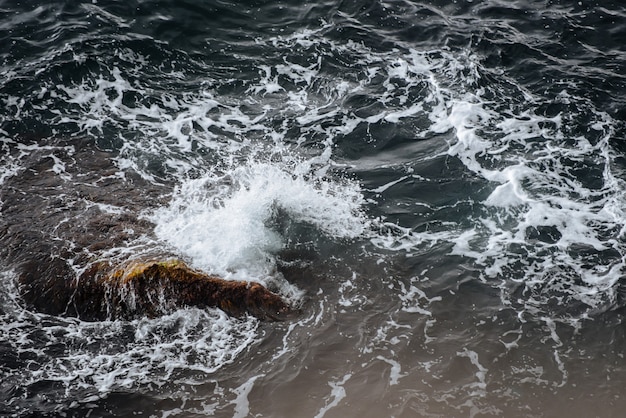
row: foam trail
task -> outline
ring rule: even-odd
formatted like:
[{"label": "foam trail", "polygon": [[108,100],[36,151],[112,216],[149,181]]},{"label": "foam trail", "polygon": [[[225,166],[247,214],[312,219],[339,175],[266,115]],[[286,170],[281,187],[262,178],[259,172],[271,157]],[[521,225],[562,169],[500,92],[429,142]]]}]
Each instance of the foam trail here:
[{"label": "foam trail", "polygon": [[383,361],[391,366],[389,380],[389,386],[398,385],[399,379],[407,375],[401,373],[401,367],[400,363],[395,360],[386,358],[382,356],[377,356],[376,358]]},{"label": "foam trail", "polygon": [[235,409],[234,413],[233,418],[244,418],[250,415],[248,396],[253,387],[256,380],[264,375],[258,375],[252,377],[247,381],[243,384],[237,388],[233,390],[237,395],[236,399],[234,401],[235,405]]},{"label": "foam trail", "polygon": [[332,400],[328,403],[316,414],[315,418],[320,418],[324,417],[327,412],[338,405],[346,396],[346,392],[343,386],[352,376],[351,374],[346,374],[341,381],[337,382],[329,382],[330,387],[332,388],[331,392]]}]

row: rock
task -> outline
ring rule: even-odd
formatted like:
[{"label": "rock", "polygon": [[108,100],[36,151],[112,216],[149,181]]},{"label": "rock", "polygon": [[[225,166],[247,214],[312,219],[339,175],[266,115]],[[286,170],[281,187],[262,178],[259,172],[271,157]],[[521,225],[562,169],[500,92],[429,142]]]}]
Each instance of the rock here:
[{"label": "rock", "polygon": [[76,279],[67,276],[74,271],[62,260],[56,257],[45,267],[36,262],[26,265],[20,278],[20,286],[24,300],[30,307],[49,314],[77,316],[84,320],[127,319],[142,316],[155,317],[181,307],[217,307],[230,315],[239,317],[248,313],[260,319],[281,320],[287,318],[293,311],[283,299],[259,283],[226,280],[194,270],[178,259],[156,260],[133,260],[121,266],[114,266],[107,262],[94,263]]},{"label": "rock", "polygon": [[[98,150],[90,139],[50,139],[51,145],[26,151],[16,149],[21,168],[19,175],[9,176],[0,183],[0,265],[4,270],[16,272],[23,301],[31,309],[55,315],[77,316],[84,320],[97,320],[161,315],[183,306],[219,307],[229,314],[237,316],[248,314],[265,319],[281,319],[292,310],[279,296],[259,284],[223,280],[191,269],[181,261],[170,259],[158,249],[144,244],[143,237],[152,237],[154,225],[137,214],[167,204],[173,185],[165,179],[150,181],[131,171],[123,172],[114,164],[117,154]],[[140,259],[126,262],[113,261],[93,262],[98,257],[115,257],[115,250],[131,246]],[[59,174],[55,168],[57,161],[62,161],[63,172]]]}]

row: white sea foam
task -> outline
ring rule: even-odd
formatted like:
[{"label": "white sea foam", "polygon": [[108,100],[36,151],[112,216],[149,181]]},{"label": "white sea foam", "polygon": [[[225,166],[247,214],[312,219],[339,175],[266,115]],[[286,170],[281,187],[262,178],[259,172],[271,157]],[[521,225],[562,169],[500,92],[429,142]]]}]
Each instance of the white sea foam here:
[{"label": "white sea foam", "polygon": [[395,360],[386,358],[382,356],[377,356],[377,360],[378,359],[387,363],[391,366],[390,374],[389,379],[389,386],[397,385],[400,378],[404,377],[406,375],[401,373],[401,367],[400,363]]},{"label": "white sea foam", "polygon": [[249,379],[239,387],[233,390],[237,396],[234,402],[235,408],[233,418],[243,418],[248,417],[250,413],[249,406],[248,396],[250,392],[254,386],[254,382],[263,375],[257,375]]},{"label": "white sea foam", "polygon": [[[615,286],[626,267],[623,256],[626,252],[620,240],[626,230],[624,181],[611,172],[614,158],[609,142],[613,134],[614,121],[606,114],[598,111],[586,101],[563,92],[556,100],[566,104],[578,99],[582,104],[576,111],[590,120],[588,135],[581,134],[585,126],[575,126],[577,114],[542,115],[537,111],[547,100],[532,94],[511,80],[507,91],[499,86],[479,87],[482,69],[476,56],[444,52],[436,54],[411,50],[391,57],[371,51],[361,45],[352,44],[341,46],[346,54],[359,49],[372,74],[382,77],[386,92],[378,99],[387,106],[380,113],[363,118],[344,116],[343,129],[382,120],[395,123],[405,123],[412,119],[429,120],[431,124],[415,132],[415,139],[447,131],[454,134],[446,154],[461,162],[471,177],[490,185],[491,191],[471,215],[473,228],[461,227],[455,222],[447,222],[447,227],[419,232],[383,221],[371,238],[373,245],[383,249],[415,253],[438,243],[450,242],[454,244],[451,254],[473,259],[481,270],[482,279],[523,282],[530,289],[552,283],[570,299],[595,307],[614,298]],[[405,171],[399,171],[397,177],[374,189],[379,194],[410,180]],[[592,262],[578,253],[585,247],[602,254],[600,264],[595,257]],[[370,79],[362,79],[347,91],[355,94],[366,89]],[[410,100],[412,90],[422,90],[419,103]],[[545,301],[532,299],[527,302],[536,308]],[[512,246],[523,246],[524,253],[509,251]],[[331,128],[327,132],[334,135],[346,130]],[[411,177],[415,181],[431,181],[435,179]],[[598,181],[590,182],[587,176],[598,176]],[[576,170],[588,170],[590,174],[579,174]],[[430,206],[428,211],[437,212],[437,206]]]},{"label": "white sea foam", "polygon": [[[257,338],[256,331],[257,322],[233,319],[217,309],[211,310],[189,309],[181,310],[157,319],[142,319],[128,323],[119,321],[90,323],[69,319],[58,322],[43,315],[31,314],[12,304],[3,304],[12,311],[4,316],[4,324],[0,329],[0,336],[12,346],[16,353],[28,353],[38,359],[40,367],[35,370],[14,370],[10,375],[19,375],[20,380],[27,383],[44,379],[63,383],[68,393],[79,388],[87,388],[97,397],[122,388],[129,388],[144,384],[167,384],[178,372],[193,370],[198,375],[210,376],[218,369],[231,362]],[[52,358],[46,355],[47,347],[57,347],[61,350]],[[34,315],[40,318],[39,326],[33,328],[31,322]]]},{"label": "white sea foam", "polygon": [[321,418],[325,416],[327,412],[338,405],[346,396],[346,392],[343,386],[352,376],[351,374],[346,374],[340,381],[334,382],[329,382],[330,387],[332,388],[330,396],[332,399],[322,408],[319,411],[315,416],[315,418]]},{"label": "white sea foam", "polygon": [[462,357],[468,358],[473,366],[475,366],[477,370],[475,374],[477,381],[471,384],[470,386],[476,389],[476,395],[484,396],[486,387],[486,378],[488,369],[483,366],[479,361],[478,353],[472,350],[468,350],[466,347],[462,352],[457,352],[457,356]]},{"label": "white sea foam", "polygon": [[335,238],[355,238],[363,234],[367,226],[367,220],[361,212],[362,197],[357,185],[320,179],[311,180],[301,173],[297,174],[299,167],[294,167],[290,173],[276,164],[250,162],[223,173],[184,182],[178,189],[170,205],[156,211],[150,218],[156,223],[157,236],[189,258],[199,267],[225,276],[241,270],[258,278],[272,273],[274,266],[272,261],[276,253],[283,248],[288,237],[283,236],[272,226],[276,222],[299,222],[312,225],[321,232]]},{"label": "white sea foam", "polygon": [[400,283],[400,292],[399,297],[403,304],[402,310],[411,313],[418,313],[426,316],[430,316],[433,314],[424,307],[429,305],[433,302],[440,301],[441,297],[436,296],[431,298],[428,297],[425,292],[418,287],[419,286],[417,278],[412,278],[410,286],[408,288],[402,283]]},{"label": "white sea foam", "polygon": [[[484,203],[486,207],[495,207],[503,209],[496,218],[481,218],[482,228],[466,231],[456,239],[454,253],[473,258],[484,267],[488,277],[505,277],[512,273],[507,265],[517,261],[528,266],[521,273],[529,286],[546,282],[549,274],[568,275],[570,270],[593,290],[589,292],[575,286],[571,277],[563,279],[571,285],[561,288],[573,297],[594,306],[607,298],[625,266],[622,257],[607,260],[607,264],[591,266],[575,254],[575,248],[586,246],[600,252],[610,249],[625,253],[615,234],[607,234],[612,228],[622,230],[625,219],[611,210],[616,201],[624,202],[623,188],[611,173],[611,157],[607,141],[610,136],[610,129],[593,146],[587,138],[577,137],[572,147],[560,145],[566,143],[559,118],[548,119],[532,115],[526,110],[524,120],[498,117],[504,121],[494,124],[506,134],[494,143],[475,135],[477,127],[484,129],[494,125],[490,120],[495,116],[483,117],[485,104],[478,103],[479,112],[471,112],[456,121],[458,142],[450,149],[450,153],[459,157],[470,170],[497,185]],[[603,167],[603,186],[592,189],[583,183],[584,179],[570,175],[569,161],[594,161],[587,170]],[[508,247],[515,244],[524,246],[531,254],[551,248],[551,255],[540,257],[539,266],[507,251]],[[529,231],[550,230],[551,236],[543,235],[529,240]],[[506,153],[488,153],[493,148],[510,148]],[[544,138],[542,146],[538,147],[534,138]],[[487,233],[486,246],[478,242]],[[521,152],[510,152],[522,146]]]},{"label": "white sea foam", "polygon": [[7,179],[16,175],[21,171],[20,164],[15,161],[7,161],[6,164],[3,164],[0,173],[0,185]]}]

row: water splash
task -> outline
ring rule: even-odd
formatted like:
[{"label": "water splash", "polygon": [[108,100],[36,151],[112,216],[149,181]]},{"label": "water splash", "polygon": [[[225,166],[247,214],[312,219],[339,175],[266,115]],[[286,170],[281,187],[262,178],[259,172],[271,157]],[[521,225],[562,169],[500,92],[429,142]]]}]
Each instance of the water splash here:
[{"label": "water splash", "polygon": [[261,277],[271,274],[275,267],[273,261],[277,252],[284,247],[289,237],[282,236],[276,227],[276,223],[305,223],[335,239],[354,239],[364,234],[368,226],[368,221],[362,210],[363,197],[357,184],[320,178],[314,179],[309,172],[296,174],[301,166],[295,166],[288,172],[278,164],[251,162],[235,167],[224,173],[216,173],[199,179],[186,181],[178,188],[170,205],[156,211],[150,218],[155,222],[157,236],[193,261],[199,267],[225,276],[242,270],[254,277]]}]

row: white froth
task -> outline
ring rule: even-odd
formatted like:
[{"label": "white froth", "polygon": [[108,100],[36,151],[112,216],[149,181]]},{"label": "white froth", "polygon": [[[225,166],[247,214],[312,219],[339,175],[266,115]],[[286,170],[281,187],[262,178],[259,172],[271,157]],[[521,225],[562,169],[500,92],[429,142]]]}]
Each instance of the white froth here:
[{"label": "white froth", "polygon": [[363,234],[368,223],[361,212],[362,197],[358,186],[354,184],[312,179],[299,172],[296,166],[290,173],[276,164],[251,162],[244,165],[233,168],[226,173],[184,182],[178,189],[170,205],[155,212],[151,217],[156,224],[156,235],[189,258],[200,268],[226,275],[241,271],[259,278],[272,273],[274,256],[285,244],[286,239],[272,225],[276,222],[299,222],[309,224],[330,237],[342,239],[353,239]]},{"label": "white froth", "polygon": [[517,206],[525,204],[534,204],[536,203],[528,194],[524,189],[521,184],[525,179],[532,178],[532,176],[538,174],[533,170],[522,164],[517,164],[505,168],[500,172],[498,176],[503,183],[497,186],[485,201],[486,206],[491,206],[506,207]]},{"label": "white froth", "polygon": [[315,416],[315,418],[320,418],[324,417],[327,412],[339,404],[346,396],[346,392],[343,386],[352,376],[351,374],[346,374],[340,381],[336,382],[329,382],[330,387],[332,388],[330,396],[332,398]]},{"label": "white froth", "polygon": [[16,175],[21,171],[20,165],[16,161],[10,160],[8,161],[2,161],[3,163],[0,169],[0,185],[2,185],[7,179]]},{"label": "white froth", "polygon": [[233,391],[237,396],[234,401],[235,407],[233,418],[243,418],[248,417],[250,413],[248,396],[253,387],[256,380],[263,375],[258,375],[253,377],[252,377],[239,387],[233,390]]},{"label": "white froth", "polygon": [[464,348],[462,352],[457,352],[457,356],[461,357],[468,358],[473,366],[478,370],[475,372],[476,382],[469,385],[476,388],[475,395],[484,396],[486,387],[486,375],[489,370],[480,364],[478,355],[475,351]]},{"label": "white froth", "polygon": [[263,75],[257,86],[252,87],[251,91],[257,94],[261,93],[270,94],[278,92],[285,89],[280,86],[277,75],[272,76],[272,70],[270,66],[261,65],[260,69]]},{"label": "white froth", "polygon": [[387,363],[391,366],[390,374],[389,379],[389,386],[397,385],[400,378],[401,378],[407,375],[401,373],[401,367],[400,363],[395,360],[386,358],[382,356],[377,356],[377,360],[378,359]]},{"label": "white froth", "polygon": [[[14,320],[0,328],[0,337],[7,342],[19,353],[26,353],[37,358],[40,366],[35,370],[17,370],[12,374],[19,374],[22,381],[32,382],[44,379],[61,383],[69,393],[82,388],[101,396],[121,388],[127,389],[149,384],[166,385],[179,370],[193,370],[200,376],[208,376],[235,359],[255,341],[258,321],[243,321],[231,318],[219,310],[186,309],[155,319],[143,319],[127,323],[119,321],[86,323],[75,319],[68,319],[57,325],[42,315],[35,329],[30,322],[35,314],[24,312],[14,301],[4,307],[11,307],[11,317],[5,315],[5,320]],[[61,352],[52,357],[45,354],[48,347],[64,347]],[[134,329],[134,336],[129,338],[128,329]],[[37,335],[32,341],[32,332]]]},{"label": "white froth", "polygon": [[[453,243],[451,254],[474,260],[483,279],[513,280],[524,283],[531,289],[554,281],[558,289],[572,298],[593,306],[613,297],[614,288],[626,266],[626,250],[619,240],[626,232],[624,183],[612,171],[614,157],[609,143],[614,131],[614,121],[606,114],[594,109],[583,99],[580,109],[545,117],[539,110],[547,99],[533,94],[511,81],[507,91],[497,86],[478,87],[482,71],[478,57],[444,51],[436,56],[413,50],[384,57],[353,43],[349,48],[360,49],[369,64],[371,77],[353,86],[350,93],[358,93],[366,90],[372,76],[383,77],[384,92],[378,100],[386,106],[380,112],[362,119],[355,116],[346,117],[344,126],[331,132],[348,132],[360,123],[376,123],[382,120],[392,123],[403,123],[415,118],[432,122],[424,131],[415,133],[416,139],[449,132],[455,136],[450,140],[447,155],[461,162],[466,170],[468,179],[484,182],[491,189],[483,201],[475,202],[478,209],[471,215],[473,227],[461,227],[454,221],[445,223],[446,230],[437,229],[418,233],[400,225],[392,225],[384,221],[378,223],[379,230],[369,238],[376,247],[414,254],[437,243]],[[588,122],[589,134],[571,136],[572,124],[577,118],[576,111],[592,121]],[[576,170],[598,170],[602,175],[602,184],[587,182]],[[372,191],[381,193],[406,179],[406,172],[399,172],[397,176]],[[578,254],[586,249],[613,255],[599,263]],[[579,99],[564,91],[553,100],[567,104]],[[409,99],[413,88],[423,91],[420,102]],[[528,300],[531,305],[541,305],[539,300]],[[584,282],[584,286],[575,285],[576,280]],[[316,112],[315,117],[322,118],[322,112]],[[429,211],[436,212],[438,207],[430,207]],[[520,253],[510,248],[523,248]]]},{"label": "white froth", "polygon": [[419,286],[417,278],[412,278],[410,286],[408,288],[402,283],[400,283],[401,290],[400,288],[399,298],[402,302],[402,310],[411,313],[416,313],[427,316],[431,316],[433,314],[423,307],[429,305],[433,302],[441,300],[441,298],[439,297],[428,298],[425,292],[418,287]]}]

